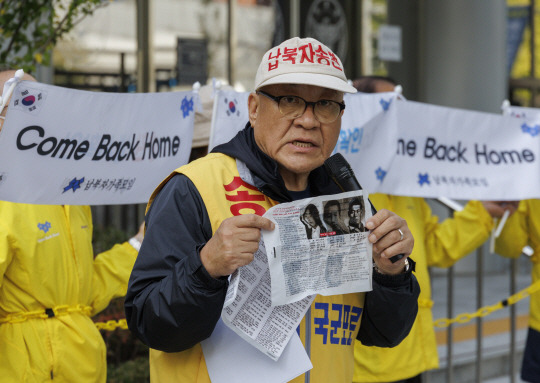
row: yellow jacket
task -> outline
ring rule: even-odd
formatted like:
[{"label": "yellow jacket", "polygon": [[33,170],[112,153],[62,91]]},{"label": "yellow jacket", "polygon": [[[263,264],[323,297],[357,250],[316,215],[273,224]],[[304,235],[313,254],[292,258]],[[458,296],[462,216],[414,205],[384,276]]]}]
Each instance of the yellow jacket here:
[{"label": "yellow jacket", "polygon": [[52,380],[63,382],[106,382],[106,350],[102,337],[90,317],[104,309],[112,298],[125,295],[129,275],[138,252],[127,242],[99,255],[94,259],[92,248],[92,222],[90,206],[62,206],[22,204],[0,201],[0,381],[5,382],[41,382]]},{"label": "yellow jacket", "polygon": [[[530,260],[533,262],[532,275],[532,282],[534,283],[540,279],[540,199],[533,200],[524,200],[520,202],[518,209],[512,216],[510,216],[496,242],[495,251],[499,254],[509,257],[515,258],[519,257],[524,246],[529,245],[533,248],[534,253]],[[530,296],[530,313],[529,326],[537,331],[540,331],[540,291]]]},{"label": "yellow jacket", "polygon": [[423,198],[407,197],[373,194],[369,198],[377,209],[388,209],[406,220],[415,240],[414,249],[410,257],[416,261],[416,276],[421,288],[418,315],[410,333],[398,346],[391,348],[366,347],[359,342],[355,342],[355,369],[353,382],[392,382],[415,376],[427,370],[438,368],[438,359],[432,313],[431,287],[428,270],[430,266],[449,267],[479,246],[488,238],[493,225],[492,218],[479,201],[470,201],[461,212],[455,212],[453,218],[449,218],[440,224],[438,217],[432,214],[430,207]]}]

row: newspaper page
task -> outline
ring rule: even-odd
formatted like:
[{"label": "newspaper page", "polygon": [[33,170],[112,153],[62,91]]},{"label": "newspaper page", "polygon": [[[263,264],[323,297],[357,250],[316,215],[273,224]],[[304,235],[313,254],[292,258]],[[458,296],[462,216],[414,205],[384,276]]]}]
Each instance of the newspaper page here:
[{"label": "newspaper page", "polygon": [[333,295],[367,291],[371,290],[372,264],[372,246],[367,238],[369,233],[365,226],[365,220],[371,216],[371,206],[366,195],[361,190],[333,195],[305,199],[277,205],[268,210],[264,216],[273,221],[277,225],[273,231],[263,231],[263,238],[267,250],[272,286],[271,296],[273,305],[282,305],[292,303],[314,294]]},{"label": "newspaper page", "polygon": [[[317,294],[331,295],[367,291],[371,289],[372,255],[371,245],[368,241],[365,220],[371,216],[370,203],[360,190],[329,196],[305,199],[273,206],[264,216],[274,221],[277,227],[271,232],[263,231],[262,240],[252,262],[240,268],[232,275],[221,318],[225,324],[243,339],[275,361],[279,360],[282,353]],[[319,212],[323,212],[323,224]]]},{"label": "newspaper page", "polygon": [[271,305],[271,289],[270,276],[264,244],[261,240],[259,248],[254,255],[254,260],[249,264],[240,268],[232,275],[226,299],[227,305],[223,307],[221,318],[225,324],[241,337],[274,360],[278,360],[295,330],[298,326],[315,297],[309,296],[292,304],[277,306]]}]

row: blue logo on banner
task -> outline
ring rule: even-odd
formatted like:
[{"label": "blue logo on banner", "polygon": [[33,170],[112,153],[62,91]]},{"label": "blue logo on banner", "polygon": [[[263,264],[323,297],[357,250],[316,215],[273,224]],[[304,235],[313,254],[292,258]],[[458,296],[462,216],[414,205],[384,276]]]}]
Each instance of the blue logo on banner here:
[{"label": "blue logo on banner", "polygon": [[46,234],[51,227],[51,223],[47,221],[44,224],[38,223],[38,229],[44,231]]},{"label": "blue logo on banner", "polygon": [[419,173],[418,176],[419,177],[418,182],[420,186],[423,186],[423,184],[430,184],[429,177],[428,173],[423,174]]},{"label": "blue logo on banner", "polygon": [[186,95],[182,101],[181,108],[181,109],[183,113],[183,118],[185,118],[190,115],[189,114],[191,111],[192,113],[194,107],[193,98],[192,98],[188,100]]},{"label": "blue logo on banner", "polygon": [[380,167],[375,171],[375,172],[377,180],[381,181],[382,182],[387,173],[387,172]]},{"label": "blue logo on banner", "polygon": [[71,189],[72,189],[74,193],[77,189],[81,187],[80,185],[84,182],[84,177],[79,180],[75,179],[77,178],[75,176],[66,187],[64,187],[63,193]]},{"label": "blue logo on banner", "polygon": [[392,101],[392,99],[390,99],[387,101],[381,98],[379,102],[384,111],[387,111]]},{"label": "blue logo on banner", "polygon": [[527,124],[523,123],[521,126],[522,132],[528,134],[529,134],[533,137],[534,137],[540,134],[540,127],[539,125],[529,126]]}]

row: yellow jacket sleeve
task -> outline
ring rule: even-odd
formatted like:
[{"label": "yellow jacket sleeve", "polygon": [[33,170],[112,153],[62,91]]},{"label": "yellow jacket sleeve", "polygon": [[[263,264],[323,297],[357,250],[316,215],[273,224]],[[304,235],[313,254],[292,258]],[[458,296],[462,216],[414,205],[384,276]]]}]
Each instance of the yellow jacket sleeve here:
[{"label": "yellow jacket sleeve", "polygon": [[508,218],[500,235],[496,240],[495,245],[495,252],[506,257],[516,258],[520,256],[522,251],[523,247],[527,245],[529,241],[529,236],[530,230],[529,225],[530,205],[530,201],[525,200],[520,202],[517,211]]},{"label": "yellow jacket sleeve", "polygon": [[92,293],[92,305],[93,311],[92,316],[106,308],[111,300],[117,297],[125,296],[130,275],[132,269],[138,252],[127,242],[116,245],[109,250],[97,255],[94,261],[94,273],[92,283],[93,290]]},{"label": "yellow jacket sleeve", "polygon": [[459,260],[473,251],[481,245],[488,239],[493,226],[493,220],[480,201],[469,201],[462,211],[456,211],[452,217],[446,219],[441,223],[438,222],[438,217],[431,214],[431,210],[428,206],[424,211],[426,253],[428,261],[428,266],[449,267]]},{"label": "yellow jacket sleeve", "polygon": [[8,233],[8,229],[4,226],[2,222],[0,222],[0,288],[2,288],[3,284],[4,275],[11,262],[13,256],[13,252],[10,247],[11,247],[10,240]]}]

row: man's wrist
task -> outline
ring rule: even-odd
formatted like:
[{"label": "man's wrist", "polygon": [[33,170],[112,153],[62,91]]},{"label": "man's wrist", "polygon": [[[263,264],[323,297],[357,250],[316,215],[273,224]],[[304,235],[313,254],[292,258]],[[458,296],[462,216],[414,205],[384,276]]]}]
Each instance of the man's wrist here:
[{"label": "man's wrist", "polygon": [[383,271],[379,268],[375,262],[373,262],[373,267],[374,271],[382,275],[396,275],[403,274],[408,272],[410,268],[410,265],[407,257],[404,262],[404,269],[400,272],[402,273],[394,274],[388,273]]},{"label": "man's wrist", "polygon": [[137,252],[140,250],[141,245],[141,241],[140,241],[135,237],[133,237],[129,239],[128,242]]}]

